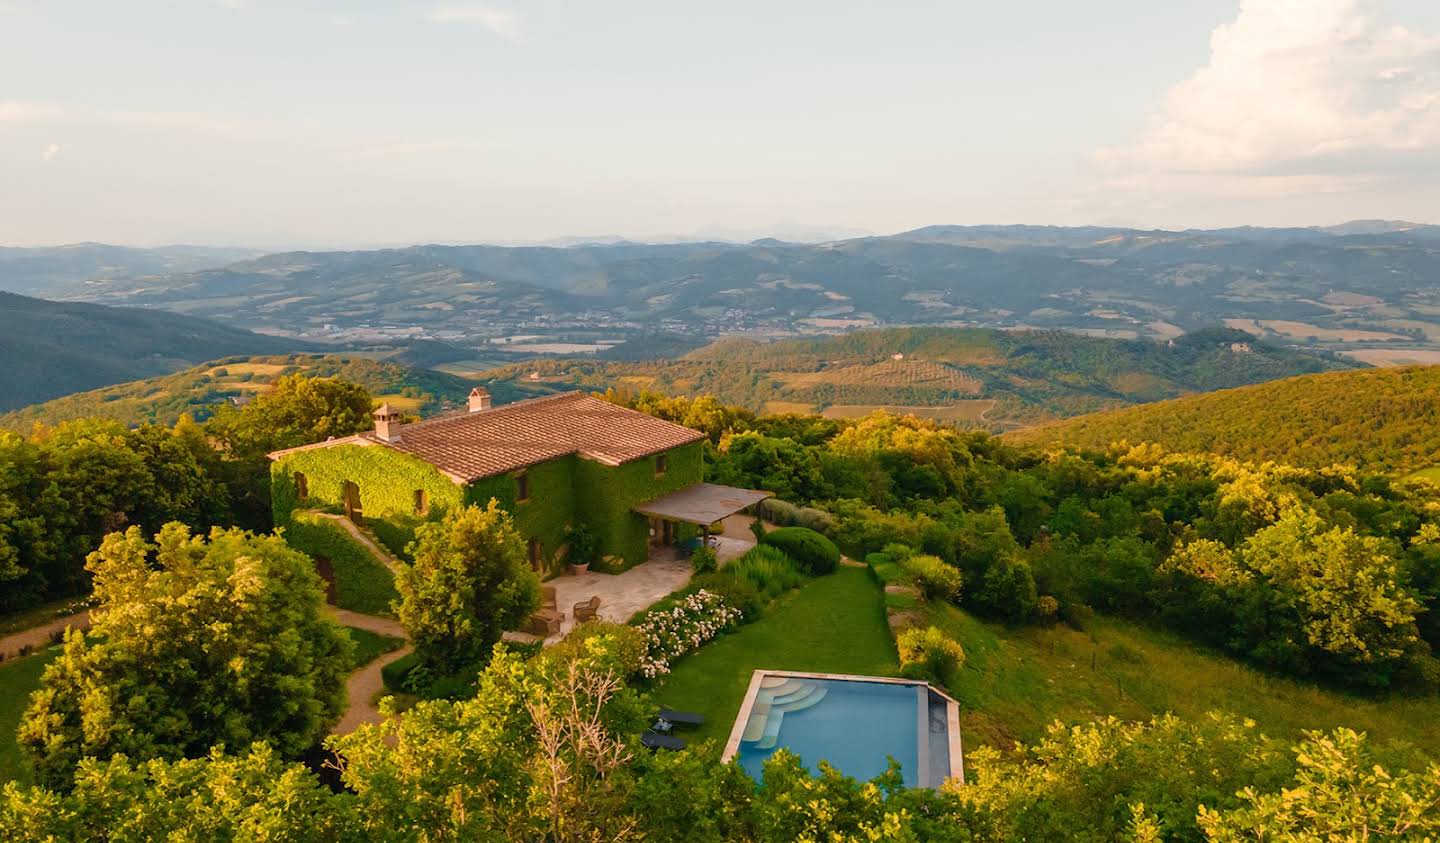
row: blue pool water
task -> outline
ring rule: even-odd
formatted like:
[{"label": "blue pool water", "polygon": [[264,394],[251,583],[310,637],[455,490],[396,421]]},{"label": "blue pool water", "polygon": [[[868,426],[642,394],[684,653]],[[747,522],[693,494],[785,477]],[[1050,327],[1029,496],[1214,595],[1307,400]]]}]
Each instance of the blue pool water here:
[{"label": "blue pool water", "polygon": [[[736,758],[752,777],[760,779],[765,761],[782,747],[799,756],[810,769],[817,770],[822,759],[847,775],[864,781],[886,772],[888,755],[900,763],[906,786],[936,786],[948,770],[948,741],[943,733],[936,739],[932,722],[936,712],[927,686],[860,681],[767,676],[751,709]],[[942,703],[940,729],[944,728]]]}]

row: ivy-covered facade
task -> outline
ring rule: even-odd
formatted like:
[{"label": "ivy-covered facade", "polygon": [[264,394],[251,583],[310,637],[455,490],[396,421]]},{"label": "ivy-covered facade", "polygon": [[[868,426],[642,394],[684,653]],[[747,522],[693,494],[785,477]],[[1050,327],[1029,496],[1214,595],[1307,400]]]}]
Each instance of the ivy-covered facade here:
[{"label": "ivy-covered facade", "polygon": [[[513,515],[517,528],[528,542],[532,561],[543,574],[557,573],[565,564],[567,535],[572,526],[584,525],[596,537],[604,570],[617,572],[649,559],[653,520],[632,510],[638,505],[701,482],[703,466],[702,443],[698,439],[614,464],[575,451],[471,480],[369,436],[272,454],[272,503],[276,524],[286,525],[294,512],[315,509],[350,514],[369,527],[382,542],[402,557],[420,522],[441,517],[446,509],[459,505],[486,505],[492,498]],[[695,528],[677,525],[676,539],[695,534]]]}]

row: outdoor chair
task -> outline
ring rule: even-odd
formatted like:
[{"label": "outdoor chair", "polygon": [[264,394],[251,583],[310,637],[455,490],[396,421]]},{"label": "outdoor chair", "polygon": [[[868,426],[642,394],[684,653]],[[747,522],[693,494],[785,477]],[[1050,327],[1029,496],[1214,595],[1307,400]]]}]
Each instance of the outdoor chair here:
[{"label": "outdoor chair", "polygon": [[687,746],[687,742],[682,739],[660,734],[653,731],[647,731],[642,735],[641,742],[646,747],[652,749],[682,750]]},{"label": "outdoor chair", "polygon": [[577,624],[587,620],[595,620],[598,616],[598,610],[601,604],[601,600],[599,596],[595,595],[587,601],[574,604],[574,619]]},{"label": "outdoor chair", "polygon": [[682,711],[666,708],[659,710],[658,719],[672,726],[681,726],[698,727],[704,724],[705,720],[704,716],[697,713]]},{"label": "outdoor chair", "polygon": [[552,609],[542,608],[535,611],[528,619],[524,631],[541,638],[547,638],[560,632],[564,615]]}]

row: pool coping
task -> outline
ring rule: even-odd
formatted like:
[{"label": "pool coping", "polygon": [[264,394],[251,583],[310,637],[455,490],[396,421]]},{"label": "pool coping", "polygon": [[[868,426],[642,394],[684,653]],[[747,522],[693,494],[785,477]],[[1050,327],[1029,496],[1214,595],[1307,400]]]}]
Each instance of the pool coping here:
[{"label": "pool coping", "polygon": [[961,784],[965,783],[962,745],[959,724],[959,703],[950,695],[923,680],[843,674],[762,669],[752,671],[752,677],[722,754],[721,763],[730,763],[738,753],[741,739],[763,679],[768,676],[792,678],[834,680],[917,686],[922,686],[946,700],[949,749],[950,775],[947,780],[952,779]]}]

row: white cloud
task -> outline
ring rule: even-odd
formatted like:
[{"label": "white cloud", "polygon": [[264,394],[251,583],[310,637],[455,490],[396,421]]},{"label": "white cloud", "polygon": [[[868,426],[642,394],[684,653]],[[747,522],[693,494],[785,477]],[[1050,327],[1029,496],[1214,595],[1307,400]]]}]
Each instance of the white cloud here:
[{"label": "white cloud", "polygon": [[1201,189],[1220,194],[1265,197],[1321,191],[1341,191],[1434,170],[1440,163],[1440,37],[1377,21],[1378,0],[1243,0],[1237,18],[1212,32],[1209,63],[1170,90],[1142,136],[1130,146],[1102,151],[1097,157],[1112,173],[1111,187]]},{"label": "white cloud", "polygon": [[61,150],[61,145],[54,143],[50,143],[44,148],[42,155],[43,160],[48,162],[54,159]]},{"label": "white cloud", "polygon": [[487,5],[473,4],[445,5],[432,9],[427,16],[430,21],[441,23],[462,23],[477,24],[484,27],[500,37],[512,42],[521,43],[524,35],[520,19],[514,13]]}]

